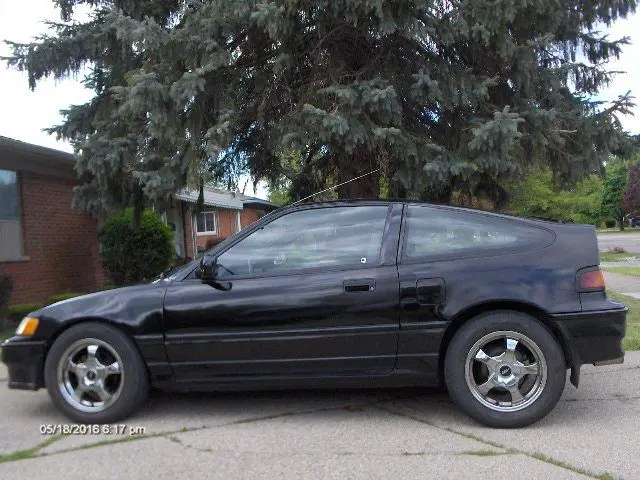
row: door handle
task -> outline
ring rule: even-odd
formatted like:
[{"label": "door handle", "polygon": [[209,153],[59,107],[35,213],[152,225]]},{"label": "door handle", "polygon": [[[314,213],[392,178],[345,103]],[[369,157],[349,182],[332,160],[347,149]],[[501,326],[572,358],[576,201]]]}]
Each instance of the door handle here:
[{"label": "door handle", "polygon": [[346,280],[343,282],[344,286],[344,290],[347,292],[369,292],[375,290],[375,279],[354,279],[352,280]]}]

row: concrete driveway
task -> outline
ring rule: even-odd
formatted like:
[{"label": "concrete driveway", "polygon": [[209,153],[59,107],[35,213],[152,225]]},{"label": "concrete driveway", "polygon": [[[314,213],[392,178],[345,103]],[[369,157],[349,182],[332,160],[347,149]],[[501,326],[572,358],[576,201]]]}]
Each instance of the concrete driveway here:
[{"label": "concrete driveway", "polygon": [[626,251],[640,253],[640,232],[634,232],[632,233],[602,233],[597,235],[599,248],[600,250],[605,251],[617,247],[624,248]]},{"label": "concrete driveway", "polygon": [[[569,479],[574,478],[640,478],[640,352],[631,352],[623,365],[600,367],[585,366],[578,391],[568,384],[561,402],[548,417],[528,429],[500,430],[481,427],[456,409],[446,394],[417,390],[297,392],[171,395],[155,392],[140,411],[126,422],[125,435],[41,435],[40,426],[69,424],[52,406],[45,391],[31,392],[14,391],[6,389],[6,370],[0,370],[0,413],[2,420],[0,432],[0,478],[135,478],[172,479],[184,477],[237,479],[306,478],[366,479],[373,478],[489,478],[493,480],[521,478]],[[131,428],[145,427],[144,435],[128,435]]]}]

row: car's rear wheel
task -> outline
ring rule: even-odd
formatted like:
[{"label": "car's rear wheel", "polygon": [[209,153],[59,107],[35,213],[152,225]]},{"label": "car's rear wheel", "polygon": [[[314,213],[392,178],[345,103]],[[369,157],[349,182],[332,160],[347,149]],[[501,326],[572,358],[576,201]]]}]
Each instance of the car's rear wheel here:
[{"label": "car's rear wheel", "polygon": [[132,340],[123,332],[107,325],[92,322],[79,324],[68,329],[57,338],[48,353],[45,364],[45,383],[50,396],[58,408],[73,421],[80,423],[111,423],[124,418],[134,411],[146,397],[149,387],[148,375],[143,361]]},{"label": "car's rear wheel", "polygon": [[467,322],[456,333],[447,350],[445,361],[445,378],[448,389],[453,400],[474,419],[488,426],[506,428],[522,427],[538,421],[550,412],[559,400],[564,389],[567,368],[562,349],[552,334],[535,318],[518,312],[508,311],[498,311],[483,314]]}]

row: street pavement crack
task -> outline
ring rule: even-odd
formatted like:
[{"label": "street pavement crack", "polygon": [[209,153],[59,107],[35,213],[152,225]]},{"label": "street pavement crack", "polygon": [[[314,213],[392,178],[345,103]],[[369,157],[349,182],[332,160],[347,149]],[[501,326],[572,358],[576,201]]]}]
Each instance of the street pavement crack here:
[{"label": "street pavement crack", "polygon": [[582,402],[599,401],[597,402],[606,401],[613,401],[636,400],[640,400],[640,396],[634,396],[630,397],[624,396],[617,397],[593,398],[584,398],[566,399],[562,399],[561,402],[574,403]]},{"label": "street pavement crack", "polygon": [[[45,441],[29,449],[16,451],[0,455],[0,463],[22,460],[52,456],[60,454],[89,449],[110,445],[135,441],[141,441],[156,438],[164,438],[177,443],[181,443],[186,446],[176,435],[183,433],[210,429],[223,428],[229,426],[265,421],[279,418],[324,412],[343,409],[346,407],[352,407],[356,404],[343,404],[343,405],[290,412],[285,412],[257,417],[237,420],[216,425],[206,425],[195,427],[185,427],[181,429],[159,432],[147,435],[131,436],[120,438],[103,440],[53,452],[45,453],[39,453],[42,449],[63,438],[70,435],[62,435],[51,437]],[[357,404],[359,406],[371,405],[368,403]]]},{"label": "street pavement crack", "polygon": [[536,460],[544,462],[566,470],[586,476],[595,479],[608,478],[606,473],[599,474],[573,466],[567,463],[539,453],[532,453],[503,445],[499,443],[484,439],[472,434],[446,427],[437,425],[416,415],[377,404],[372,407],[393,414],[425,424],[431,427],[470,439],[474,440],[480,443],[504,450],[509,454],[520,454]]},{"label": "street pavement crack", "polygon": [[[581,376],[595,375],[610,374],[611,374],[611,370],[600,370],[602,371],[597,371],[581,372]],[[616,373],[622,371],[636,370],[640,369],[640,366],[631,366],[633,367],[620,368],[616,369]]]},{"label": "street pavement crack", "polygon": [[0,454],[0,464],[13,461],[23,460],[40,456],[43,455],[38,453],[43,449],[65,437],[63,434],[58,434],[50,437],[31,448],[23,449],[4,454]]}]

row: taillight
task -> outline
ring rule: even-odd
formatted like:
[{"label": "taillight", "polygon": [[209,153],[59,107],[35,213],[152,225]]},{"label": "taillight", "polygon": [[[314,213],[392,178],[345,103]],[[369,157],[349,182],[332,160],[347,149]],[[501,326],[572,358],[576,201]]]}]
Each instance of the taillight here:
[{"label": "taillight", "polygon": [[592,270],[580,272],[578,276],[578,289],[581,291],[605,291],[605,283],[603,275],[601,271],[598,269],[596,270]]}]

